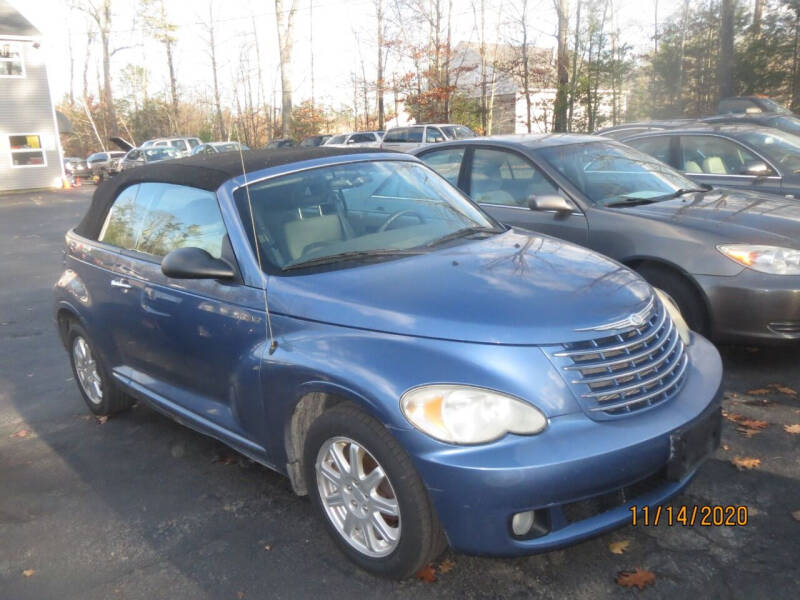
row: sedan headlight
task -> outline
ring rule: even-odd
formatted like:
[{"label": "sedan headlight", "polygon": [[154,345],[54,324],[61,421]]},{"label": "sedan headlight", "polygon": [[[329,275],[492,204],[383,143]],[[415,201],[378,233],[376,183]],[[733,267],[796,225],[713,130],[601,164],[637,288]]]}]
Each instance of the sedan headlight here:
[{"label": "sedan headlight", "polygon": [[490,390],[470,386],[437,384],[414,388],[403,394],[400,403],[403,414],[416,427],[428,435],[441,441],[458,444],[475,444],[493,441],[509,433],[526,435],[540,433],[547,425],[547,418],[537,409],[524,401]]},{"label": "sedan headlight", "polygon": [[727,257],[742,265],[763,273],[779,275],[800,275],[800,250],[782,247],[762,245],[732,244],[734,245],[720,245],[716,248]]},{"label": "sedan headlight", "polygon": [[690,329],[682,316],[680,310],[674,300],[667,294],[663,291],[657,288],[653,288],[660,299],[665,309],[672,320],[681,339],[686,346],[690,341]]}]

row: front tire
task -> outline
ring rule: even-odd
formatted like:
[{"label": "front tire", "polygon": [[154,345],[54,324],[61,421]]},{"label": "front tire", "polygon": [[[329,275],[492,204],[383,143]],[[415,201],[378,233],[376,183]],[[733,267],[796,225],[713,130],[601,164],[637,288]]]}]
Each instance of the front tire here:
[{"label": "front tire", "polygon": [[408,455],[382,424],[350,403],[343,403],[322,414],[310,427],[304,446],[304,470],[311,500],[321,516],[329,533],[344,553],[361,568],[376,575],[398,579],[411,576],[439,555],[447,545],[423,483],[414,468]]},{"label": "front tire", "polygon": [[684,277],[677,273],[668,269],[646,264],[638,268],[637,272],[650,284],[666,293],[674,302],[680,311],[689,328],[707,337],[710,331],[710,326],[704,302],[698,293]]},{"label": "front tire", "polygon": [[80,392],[90,411],[98,416],[108,416],[130,408],[135,401],[119,389],[116,385],[91,342],[88,335],[82,326],[74,322],[70,324],[67,340],[67,344],[72,369]]}]

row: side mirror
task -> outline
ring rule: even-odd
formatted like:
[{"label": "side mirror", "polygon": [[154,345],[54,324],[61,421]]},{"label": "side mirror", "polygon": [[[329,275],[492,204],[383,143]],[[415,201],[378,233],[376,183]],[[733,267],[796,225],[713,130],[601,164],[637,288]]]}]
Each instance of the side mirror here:
[{"label": "side mirror", "polygon": [[754,161],[747,164],[744,172],[748,175],[760,177],[767,176],[772,174],[772,169],[765,163],[761,161]]},{"label": "side mirror", "polygon": [[573,206],[567,199],[560,195],[556,194],[548,194],[546,195],[532,195],[528,200],[528,205],[531,210],[540,211],[573,212]]},{"label": "side mirror", "polygon": [[169,253],[162,259],[161,266],[162,273],[169,277],[179,279],[231,279],[235,277],[235,272],[232,266],[225,260],[214,258],[205,250],[195,247],[185,247],[176,249]]}]

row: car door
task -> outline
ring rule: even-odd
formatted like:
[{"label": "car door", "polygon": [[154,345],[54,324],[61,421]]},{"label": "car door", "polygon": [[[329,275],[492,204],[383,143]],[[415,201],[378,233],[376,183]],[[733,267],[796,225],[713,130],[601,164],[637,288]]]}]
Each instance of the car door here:
[{"label": "car door", "polygon": [[162,273],[160,263],[164,255],[179,247],[200,247],[213,256],[237,264],[227,237],[227,230],[214,193],[185,186],[157,183],[142,183],[137,198],[144,210],[135,248],[128,252],[130,294],[136,298],[136,327],[128,333],[130,340],[124,352],[131,384],[175,412],[188,412],[197,420],[247,440],[259,439],[265,425],[258,387],[260,352],[264,345],[265,334],[262,292],[234,281],[171,279]]},{"label": "car door", "polygon": [[[479,146],[468,146],[459,177],[459,187],[492,216],[502,223],[543,233],[586,246],[588,239],[588,227],[586,217],[575,203],[568,199],[574,208],[572,212],[562,212],[530,209],[531,196],[561,195],[566,198],[566,193],[558,187],[550,177],[527,157],[514,150]],[[445,148],[424,153],[420,158],[432,165],[438,161],[435,153],[449,150]]]},{"label": "car door", "polygon": [[[713,134],[688,134],[679,136],[678,169],[695,182],[720,187],[731,187],[778,194],[781,193],[781,178],[779,172],[763,158],[733,139]],[[761,174],[755,175],[750,172],[757,165],[762,165],[767,169]]]},{"label": "car door", "polygon": [[438,143],[446,141],[445,137],[441,130],[437,127],[433,126],[427,126],[425,133],[425,143],[431,144],[432,143]]}]

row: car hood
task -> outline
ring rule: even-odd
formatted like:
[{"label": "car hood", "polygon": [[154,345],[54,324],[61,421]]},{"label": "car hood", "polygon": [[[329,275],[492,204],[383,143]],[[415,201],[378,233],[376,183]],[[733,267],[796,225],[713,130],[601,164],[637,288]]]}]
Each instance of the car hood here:
[{"label": "car hood", "polygon": [[677,199],[621,209],[627,212],[672,223],[713,231],[719,234],[720,241],[739,241],[751,243],[782,243],[797,247],[800,230],[800,200],[790,199],[775,195],[717,188],[708,192],[697,193]]},{"label": "car hood", "polygon": [[396,334],[469,342],[522,345],[562,343],[595,337],[581,330],[620,320],[642,308],[652,295],[651,287],[632,271],[609,258],[561,240],[514,230],[487,238],[470,241],[422,254],[305,275],[270,276],[267,286],[271,311],[300,318],[349,327]]}]

